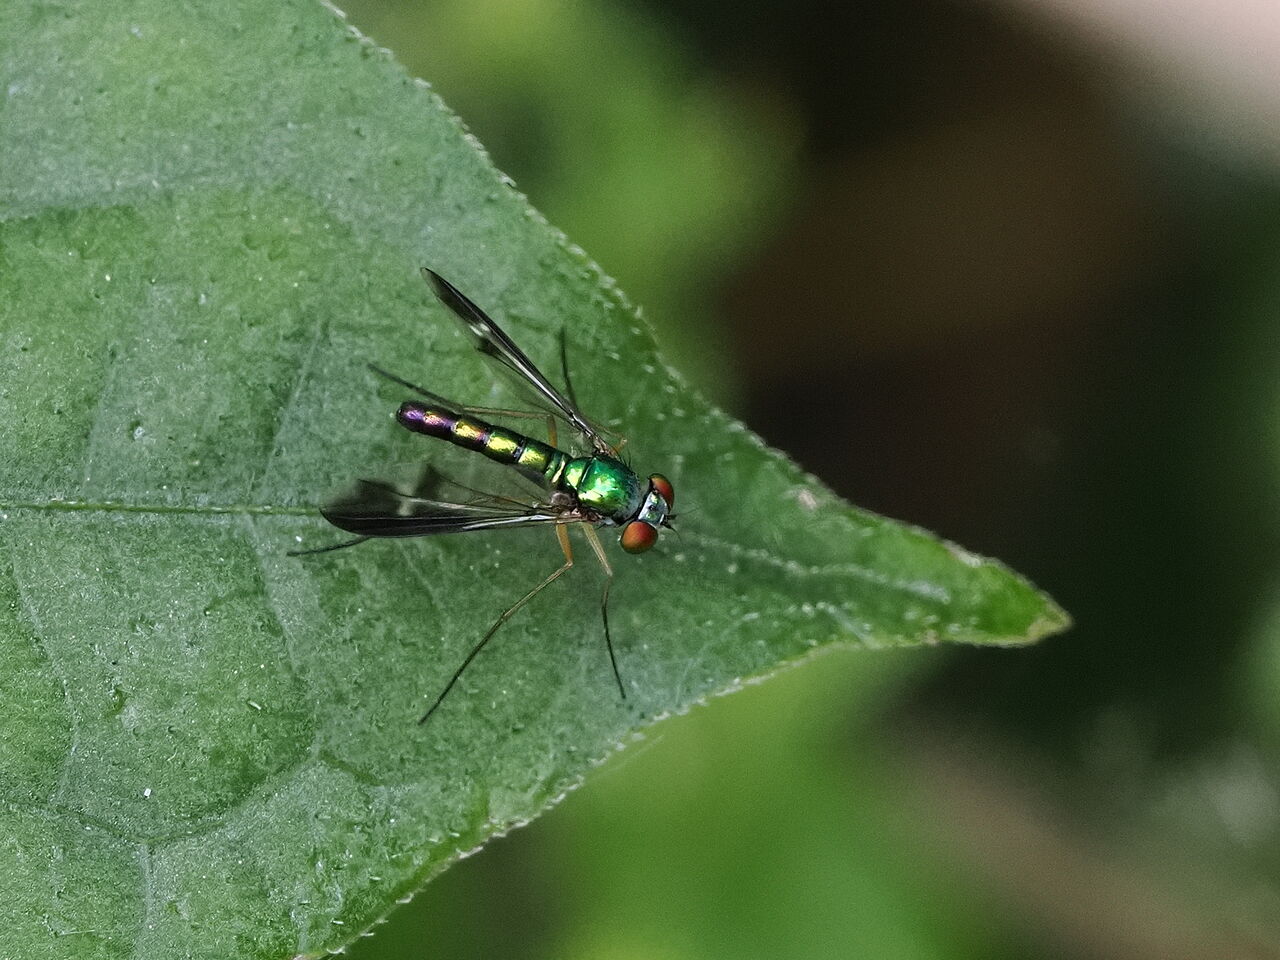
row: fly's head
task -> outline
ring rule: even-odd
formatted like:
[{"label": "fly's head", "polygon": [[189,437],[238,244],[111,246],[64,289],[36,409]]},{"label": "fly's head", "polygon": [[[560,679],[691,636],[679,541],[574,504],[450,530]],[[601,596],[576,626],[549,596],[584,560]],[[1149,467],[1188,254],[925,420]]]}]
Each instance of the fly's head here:
[{"label": "fly's head", "polygon": [[638,511],[621,529],[620,544],[626,552],[636,554],[645,552],[656,543],[660,528],[670,526],[669,521],[674,501],[674,491],[669,479],[659,474],[649,476],[649,486]]}]

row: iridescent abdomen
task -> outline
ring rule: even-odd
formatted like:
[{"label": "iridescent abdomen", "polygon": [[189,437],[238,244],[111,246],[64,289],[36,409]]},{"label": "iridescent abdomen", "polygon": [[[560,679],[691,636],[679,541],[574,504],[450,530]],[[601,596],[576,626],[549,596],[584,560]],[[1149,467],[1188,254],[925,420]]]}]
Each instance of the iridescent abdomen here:
[{"label": "iridescent abdomen", "polygon": [[467,449],[474,450],[493,460],[513,467],[529,478],[553,488],[558,486],[566,464],[570,461],[568,455],[547,444],[505,428],[441,407],[406,401],[396,414],[397,422],[411,431],[445,440]]},{"label": "iridescent abdomen", "polygon": [[441,439],[480,453],[494,461],[512,466],[526,476],[554,491],[571,495],[579,505],[609,522],[621,524],[633,518],[639,509],[645,492],[638,477],[623,462],[604,456],[573,458],[552,446],[516,432],[440,406],[406,401],[395,415],[401,425],[414,432]]}]

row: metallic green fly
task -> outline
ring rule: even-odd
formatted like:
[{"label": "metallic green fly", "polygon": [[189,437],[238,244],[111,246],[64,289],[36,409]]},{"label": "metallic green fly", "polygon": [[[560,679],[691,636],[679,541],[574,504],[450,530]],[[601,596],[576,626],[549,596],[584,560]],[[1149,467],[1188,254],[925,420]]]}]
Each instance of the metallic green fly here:
[{"label": "metallic green fly", "polygon": [[[424,724],[439,707],[465,671],[505,622],[574,564],[568,529],[575,526],[582,531],[606,575],[600,605],[606,647],[620,695],[626,696],[609,630],[608,600],[613,571],[595,528],[619,527],[621,548],[630,553],[643,553],[655,544],[660,528],[670,526],[674,496],[672,484],[658,473],[643,480],[620,459],[619,452],[578,408],[568,373],[566,342],[561,334],[561,360],[566,392],[558,391],[496,323],[457,289],[433,271],[423,267],[422,274],[442,302],[456,316],[478,350],[517,378],[546,409],[539,413],[457,404],[371,364],[371,370],[417,394],[422,399],[403,402],[396,414],[397,423],[412,432],[444,440],[506,466],[533,483],[542,493],[534,499],[487,494],[429,473],[421,488],[410,495],[377,481],[360,480],[354,493],[321,509],[321,514],[334,526],[356,535],[355,539],[317,550],[295,551],[295,555],[318,553],[355,545],[373,538],[423,536],[548,525],[554,530],[564,557],[564,563],[504,611],[471,649],[419,722]],[[482,418],[499,417],[546,419],[548,443]],[[557,419],[571,428],[581,440],[582,456],[557,449]]]}]

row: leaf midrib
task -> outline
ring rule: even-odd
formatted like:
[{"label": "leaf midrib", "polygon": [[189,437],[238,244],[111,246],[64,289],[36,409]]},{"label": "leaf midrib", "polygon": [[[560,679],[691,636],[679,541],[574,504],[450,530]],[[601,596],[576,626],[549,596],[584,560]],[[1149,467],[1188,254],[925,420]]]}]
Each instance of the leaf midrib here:
[{"label": "leaf midrib", "polygon": [[[947,602],[951,599],[946,590],[926,581],[894,579],[865,566],[847,562],[805,564],[758,547],[750,547],[722,537],[690,531],[683,536],[698,543],[702,548],[713,552],[718,550],[741,559],[762,563],[799,578],[814,576],[845,576],[935,601]],[[317,508],[313,505],[290,506],[262,504],[208,504],[200,505],[145,503],[136,504],[119,501],[83,501],[56,499],[45,501],[0,501],[0,511],[137,513],[159,515],[224,516],[233,515],[260,516],[317,517]]]},{"label": "leaf midrib", "polygon": [[96,501],[50,500],[46,501],[0,501],[0,511],[11,510],[66,512],[103,512],[178,515],[262,515],[316,517],[316,506],[280,506],[261,504],[214,504],[196,505],[143,503],[133,504],[120,501]]}]

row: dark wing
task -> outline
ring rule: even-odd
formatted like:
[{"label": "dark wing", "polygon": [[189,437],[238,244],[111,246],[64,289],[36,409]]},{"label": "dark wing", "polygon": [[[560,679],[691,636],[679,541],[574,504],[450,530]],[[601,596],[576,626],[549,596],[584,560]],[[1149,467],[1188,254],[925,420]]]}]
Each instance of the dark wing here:
[{"label": "dark wing", "polygon": [[320,513],[334,526],[363,537],[408,537],[517,527],[536,524],[575,522],[573,518],[546,507],[495,498],[477,498],[474,502],[456,503],[404,494],[388,485],[361,479],[350,494],[322,508]]},{"label": "dark wing", "polygon": [[440,300],[458,317],[466,331],[470,334],[477,349],[512,371],[542,399],[551,404],[564,419],[588,439],[596,451],[614,455],[616,451],[578,409],[576,405],[555,388],[529,359],[499,327],[495,322],[456,288],[429,268],[423,267],[421,272]]}]

